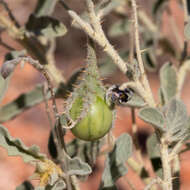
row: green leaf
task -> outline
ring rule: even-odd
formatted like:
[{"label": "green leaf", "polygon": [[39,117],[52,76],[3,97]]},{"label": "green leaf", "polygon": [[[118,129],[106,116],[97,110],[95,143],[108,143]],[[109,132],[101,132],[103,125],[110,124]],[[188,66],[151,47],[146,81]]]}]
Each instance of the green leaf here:
[{"label": "green leaf", "polygon": [[187,40],[190,40],[190,18],[188,22],[185,26],[184,31],[184,35]]},{"label": "green leaf", "polygon": [[[44,101],[43,90],[43,85],[37,85],[34,89],[26,93],[19,95],[16,99],[9,103],[1,107],[0,108],[0,123],[10,120],[22,113],[24,111]],[[59,87],[54,89],[56,96],[56,98],[66,98],[68,95],[73,89],[73,84],[76,84],[76,81],[79,77],[83,71],[83,69],[80,69],[80,70],[72,75],[69,80],[67,84],[68,85],[63,84],[63,83],[59,85]],[[50,97],[50,93],[48,93],[46,98],[49,99]]]},{"label": "green leaf", "polygon": [[162,165],[160,156],[160,152],[159,149],[160,149],[157,137],[155,133],[151,135],[148,139],[146,144],[148,153],[150,159],[154,170],[157,175],[162,178]]},{"label": "green leaf", "polygon": [[[1,123],[11,119],[15,117],[19,114],[26,110],[27,109],[43,101],[44,100],[43,95],[43,89],[42,85],[38,85],[35,89],[27,93],[23,94],[22,94],[17,98],[13,101],[1,107],[0,108],[0,121]],[[48,94],[48,97],[50,97],[50,94]]]},{"label": "green leaf", "polygon": [[32,184],[28,181],[24,181],[20,186],[16,187],[16,190],[34,190],[34,188]]},{"label": "green leaf", "polygon": [[151,124],[156,128],[163,132],[165,131],[164,126],[164,116],[158,109],[150,107],[144,107],[146,108],[142,108],[139,112],[139,117],[146,122]]},{"label": "green leaf", "polygon": [[128,34],[130,31],[131,25],[131,21],[130,23],[129,18],[128,18],[121,20],[121,19],[116,22],[113,24],[112,24],[110,29],[109,30],[108,35],[111,37],[115,37]]},{"label": "green leaf", "polygon": [[[66,145],[68,155],[72,158],[75,157],[79,157],[83,162],[88,164],[92,167],[94,167],[97,157],[103,144],[103,140],[99,140],[90,142],[86,141],[83,141],[77,138],[73,140]],[[57,151],[54,140],[53,139],[52,133],[51,131],[48,144],[48,148],[51,156],[55,159],[57,158]]]},{"label": "green leaf", "polygon": [[38,2],[36,8],[34,12],[35,15],[39,17],[41,16],[45,16],[50,15],[53,13],[55,6],[57,2],[57,0],[38,0]]},{"label": "green leaf", "polygon": [[12,137],[10,135],[7,129],[4,127],[0,125],[0,146],[1,146],[7,150],[9,156],[18,156],[22,157],[23,161],[28,163],[29,162],[35,161],[37,160],[41,160],[45,159],[45,155],[39,153],[39,148],[36,146],[26,147],[20,139],[15,139]]},{"label": "green leaf", "polygon": [[131,99],[125,104],[123,104],[123,105],[131,107],[140,108],[145,106],[146,104],[146,103],[143,99],[143,98],[138,95],[138,94],[134,92],[134,93]]},{"label": "green leaf", "polygon": [[29,19],[26,25],[26,29],[31,32],[38,36],[39,35],[45,36],[47,38],[53,38],[62,36],[66,34],[67,30],[64,24],[57,20],[57,19],[47,16],[36,17],[37,16],[33,15],[34,14],[30,15]]},{"label": "green leaf", "polygon": [[177,141],[181,140],[186,137],[187,130],[186,125],[188,118],[186,107],[182,101],[181,100],[173,99],[165,106],[164,111],[165,118],[168,136],[168,138],[172,138],[167,140],[171,141]]},{"label": "green leaf", "polygon": [[[7,77],[3,77],[1,74],[1,73],[2,72],[4,71],[1,71],[2,69],[0,69],[0,72],[1,70],[0,75],[0,103],[3,98],[7,90],[10,78],[11,78],[11,75]],[[24,50],[20,51],[12,51],[6,54],[5,57],[5,61],[11,60],[21,56],[25,55],[26,51]]]},{"label": "green leaf", "polygon": [[184,140],[187,141],[190,139],[190,116],[189,116],[187,121],[185,125],[185,127],[187,131],[186,135],[187,135],[186,139]]},{"label": "green leaf", "polygon": [[61,190],[66,189],[66,185],[64,181],[63,180],[59,180],[59,182],[58,180],[54,186],[53,186],[52,190]]},{"label": "green leaf", "polygon": [[10,77],[9,79],[9,77],[5,79],[1,76],[1,73],[0,76],[0,104],[6,92],[8,87]]},{"label": "green leaf", "polygon": [[90,142],[79,140],[81,139],[74,139],[74,140],[67,144],[67,150],[70,157],[74,157],[75,156],[80,157],[80,159],[84,162],[88,163],[93,168],[96,161],[98,155],[103,144],[103,140],[100,139],[100,140]]},{"label": "green leaf", "polygon": [[92,172],[91,168],[88,164],[84,162],[78,157],[70,158],[68,155],[67,157],[67,174],[71,176],[72,175],[80,175],[84,176],[88,175]]},{"label": "green leaf", "polygon": [[1,74],[4,79],[5,79],[10,76],[13,72],[15,68],[19,63],[16,58],[21,57],[26,54],[25,50],[21,51],[13,51],[7,54],[6,53],[5,60],[5,61],[2,66],[0,72],[1,70]]},{"label": "green leaf", "polygon": [[66,189],[66,185],[64,181],[62,179],[58,179],[55,183],[56,184],[51,185],[49,184],[45,186],[41,187],[41,186],[35,188],[34,190],[61,190]]},{"label": "green leaf", "polygon": [[160,77],[161,89],[163,96],[165,104],[166,103],[172,98],[176,95],[177,91],[177,77],[176,72],[174,68],[171,63],[167,63],[163,65],[160,71]]},{"label": "green leaf", "polygon": [[103,173],[100,188],[99,187],[100,190],[113,189],[115,188],[116,190],[115,183],[120,177],[125,175],[127,172],[126,162],[128,159],[132,154],[132,141],[131,137],[128,134],[124,133],[126,134],[122,134],[117,140],[113,150],[108,155],[106,159],[104,172]]}]

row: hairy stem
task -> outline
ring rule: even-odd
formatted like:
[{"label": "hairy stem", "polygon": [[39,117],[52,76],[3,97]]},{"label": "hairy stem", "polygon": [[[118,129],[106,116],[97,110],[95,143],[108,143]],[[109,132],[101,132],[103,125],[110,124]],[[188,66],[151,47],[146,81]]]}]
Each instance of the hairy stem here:
[{"label": "hairy stem", "polygon": [[91,0],[89,0],[87,1],[89,14],[92,21],[91,21],[92,26],[81,18],[77,13],[71,10],[68,10],[68,13],[74,21],[78,23],[84,32],[91,37],[94,41],[98,43],[113,61],[119,68],[123,73],[126,73],[127,71],[127,63],[122,59],[114,48],[110,43],[106,37],[101,26],[99,18],[95,13],[93,4]]},{"label": "hairy stem", "polygon": [[169,154],[168,149],[169,148],[165,138],[163,137],[161,137],[160,142],[160,151],[162,163],[163,173],[163,190],[172,190],[172,173],[171,169],[170,158]]},{"label": "hairy stem", "polygon": [[147,92],[147,94],[149,101],[153,107],[154,105],[155,107],[155,104],[152,93],[145,71],[142,58],[140,46],[140,42],[139,33],[138,24],[137,7],[136,2],[135,0],[131,0],[132,4],[133,11],[134,17],[134,21],[135,37],[135,41],[137,57],[140,70],[141,74],[141,82]]}]

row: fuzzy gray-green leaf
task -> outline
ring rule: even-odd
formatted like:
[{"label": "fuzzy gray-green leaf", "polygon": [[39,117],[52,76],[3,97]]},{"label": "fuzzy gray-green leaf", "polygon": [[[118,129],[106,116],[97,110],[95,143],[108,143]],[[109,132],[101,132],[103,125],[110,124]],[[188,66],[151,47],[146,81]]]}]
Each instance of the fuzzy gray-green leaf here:
[{"label": "fuzzy gray-green leaf", "polygon": [[160,71],[160,76],[161,90],[163,94],[163,97],[166,104],[171,98],[172,98],[176,95],[177,91],[177,77],[176,72],[174,68],[171,63],[167,63],[163,65]]},{"label": "fuzzy gray-green leaf", "polygon": [[3,98],[7,90],[9,81],[9,77],[5,79],[1,76],[1,73],[0,76],[0,104],[1,102],[1,101]]},{"label": "fuzzy gray-green leaf", "polygon": [[181,100],[173,99],[165,106],[164,111],[166,119],[166,123],[167,131],[170,135],[173,138],[177,140],[178,139],[184,138],[187,131],[186,124],[188,120],[188,117],[186,107],[182,101]]},{"label": "fuzzy gray-green leaf", "polygon": [[[3,98],[8,87],[9,81],[11,77],[12,76],[8,74],[8,76],[5,75],[4,77],[2,76],[1,72],[2,72],[3,74],[3,75],[5,74],[3,72],[4,72],[6,71],[2,71],[1,70],[1,68],[0,71],[0,96],[0,103]],[[17,57],[25,55],[26,51],[24,50],[20,51],[12,51],[6,54],[5,57],[5,61],[11,60],[17,58]],[[11,68],[13,68],[12,65]],[[4,69],[4,66],[3,67]]]},{"label": "fuzzy gray-green leaf", "polygon": [[187,40],[190,40],[190,18],[188,22],[185,26],[184,31],[184,35]]},{"label": "fuzzy gray-green leaf", "polygon": [[73,158],[67,157],[67,161],[68,169],[67,174],[70,175],[83,175],[81,176],[89,175],[92,171],[90,166],[86,163],[82,161],[79,157],[75,157]]},{"label": "fuzzy gray-green leaf", "polygon": [[50,15],[53,13],[55,6],[57,2],[57,0],[38,0],[38,1],[35,11],[34,10],[35,15],[39,17],[39,16],[43,16]]},{"label": "fuzzy gray-green leaf", "polygon": [[26,162],[31,162],[33,161],[45,159],[45,155],[39,153],[39,149],[37,146],[33,146],[29,147],[25,146],[21,140],[19,139],[15,139],[12,137],[10,135],[7,129],[4,127],[0,125],[0,146],[1,146],[7,150],[9,156],[21,156],[25,163]]},{"label": "fuzzy gray-green leaf", "polygon": [[61,190],[66,189],[66,185],[64,181],[60,179],[60,180],[57,181],[51,190]]},{"label": "fuzzy gray-green leaf", "polygon": [[108,155],[106,159],[104,172],[103,172],[101,184],[99,189],[103,190],[104,189],[112,189],[116,188],[115,186],[115,182],[122,176],[124,176],[127,172],[126,162],[131,155],[132,153],[132,141],[131,137],[128,134],[124,133],[126,134],[122,134],[117,140],[113,150]]},{"label": "fuzzy gray-green leaf", "polygon": [[[39,84],[36,88],[29,92],[24,94],[22,94],[16,99],[14,101],[7,104],[1,107],[0,108],[0,121],[1,123],[11,119],[13,118],[24,111],[25,110],[39,103],[44,100],[43,95],[43,87],[40,85]],[[48,97],[50,97],[50,94],[48,94]]]},{"label": "fuzzy gray-green leaf", "polygon": [[45,186],[39,186],[34,189],[35,190],[61,190],[66,189],[66,185],[64,181],[61,179],[59,179],[52,185],[49,184]]},{"label": "fuzzy gray-green leaf", "polygon": [[67,30],[64,24],[57,20],[57,19],[47,16],[36,17],[35,15],[30,15],[29,19],[26,25],[26,29],[32,32],[36,35],[41,35],[46,37],[47,38],[53,38],[62,36],[66,34]]},{"label": "fuzzy gray-green leaf", "polygon": [[186,141],[190,139],[190,116],[189,116],[185,125],[185,127],[187,131],[186,136],[187,134],[186,140],[185,138]]},{"label": "fuzzy gray-green leaf", "polygon": [[143,98],[138,95],[138,94],[134,92],[133,96],[132,97],[125,105],[131,107],[140,108],[145,106],[146,104],[146,103],[143,99]]},{"label": "fuzzy gray-green leaf", "polygon": [[158,109],[150,107],[144,107],[146,108],[142,108],[139,112],[139,117],[146,122],[151,124],[156,128],[162,131],[165,131],[164,126],[164,117],[163,115]]}]

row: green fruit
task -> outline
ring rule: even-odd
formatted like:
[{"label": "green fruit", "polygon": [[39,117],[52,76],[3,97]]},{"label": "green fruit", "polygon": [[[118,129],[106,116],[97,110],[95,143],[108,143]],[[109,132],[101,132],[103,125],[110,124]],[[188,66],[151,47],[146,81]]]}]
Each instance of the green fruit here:
[{"label": "green fruit", "polygon": [[[96,140],[104,136],[110,129],[112,125],[113,115],[112,111],[108,106],[103,99],[97,96],[91,105],[88,112],[84,118],[71,129],[72,133],[78,138],[82,140],[91,141]],[[82,103],[81,99],[78,99],[73,106],[70,113],[72,119],[75,119],[78,114],[79,111],[82,106],[81,102]]]}]

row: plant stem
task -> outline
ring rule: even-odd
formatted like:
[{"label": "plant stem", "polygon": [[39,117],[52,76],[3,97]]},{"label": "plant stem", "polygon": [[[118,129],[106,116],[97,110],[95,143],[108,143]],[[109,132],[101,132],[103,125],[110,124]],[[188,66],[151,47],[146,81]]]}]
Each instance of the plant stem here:
[{"label": "plant stem", "polygon": [[140,44],[139,33],[138,24],[137,7],[136,2],[135,0],[131,0],[132,4],[133,11],[134,17],[134,21],[135,37],[135,41],[137,57],[140,70],[141,74],[141,78],[140,79],[142,84],[147,92],[146,94],[147,94],[149,101],[153,107],[154,105],[155,107],[155,104],[152,93],[145,71],[142,58],[141,53]]},{"label": "plant stem", "polygon": [[68,10],[68,13],[74,21],[76,21],[87,35],[88,35],[103,48],[103,49],[111,58],[116,65],[118,65],[119,69],[124,73],[128,72],[127,71],[127,63],[119,56],[117,52],[114,48],[110,43],[106,37],[101,26],[99,18],[95,13],[94,7],[92,2],[91,0],[87,0],[88,8],[88,9],[90,16],[92,26],[81,18],[77,13],[71,10]]},{"label": "plant stem", "polygon": [[168,145],[166,141],[165,137],[161,137],[160,142],[160,151],[162,163],[163,173],[163,190],[172,190],[172,173],[171,169],[170,158],[168,150]]}]

